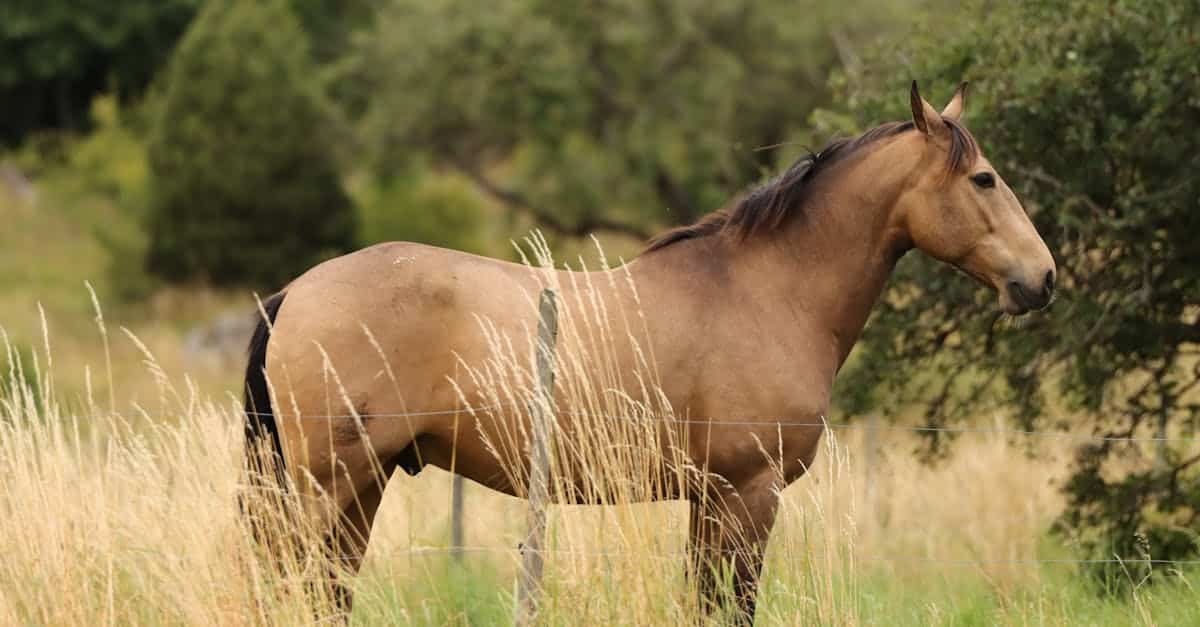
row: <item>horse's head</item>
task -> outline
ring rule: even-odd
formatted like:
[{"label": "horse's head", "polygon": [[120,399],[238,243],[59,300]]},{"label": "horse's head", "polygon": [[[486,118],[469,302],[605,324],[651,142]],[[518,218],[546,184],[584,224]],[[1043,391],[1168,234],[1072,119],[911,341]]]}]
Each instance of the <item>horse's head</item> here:
[{"label": "horse's head", "polygon": [[980,151],[975,141],[959,121],[964,102],[965,82],[958,90],[950,102],[940,114],[920,96],[914,80],[910,97],[914,124],[920,132],[915,144],[923,152],[918,167],[897,205],[913,245],[930,256],[953,265],[981,283],[997,289],[1001,307],[1010,314],[1020,314],[1047,306],[1053,293],[1056,270],[1053,258],[1016,196]]}]

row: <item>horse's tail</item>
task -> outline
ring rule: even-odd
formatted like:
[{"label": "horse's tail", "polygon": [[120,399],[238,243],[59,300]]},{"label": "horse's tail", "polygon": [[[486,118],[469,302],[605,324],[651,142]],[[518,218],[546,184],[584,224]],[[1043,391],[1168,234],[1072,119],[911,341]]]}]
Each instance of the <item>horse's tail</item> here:
[{"label": "horse's tail", "polygon": [[[281,291],[262,302],[264,316],[258,321],[248,346],[248,360],[244,382],[244,409],[246,416],[245,431],[247,464],[251,474],[251,480],[254,484],[273,474],[278,480],[278,489],[282,490],[286,488],[284,476],[284,456],[279,428],[272,410],[270,393],[265,372],[267,346],[277,314],[285,297],[285,292]],[[270,452],[263,451],[260,443],[269,436],[271,445]]]}]

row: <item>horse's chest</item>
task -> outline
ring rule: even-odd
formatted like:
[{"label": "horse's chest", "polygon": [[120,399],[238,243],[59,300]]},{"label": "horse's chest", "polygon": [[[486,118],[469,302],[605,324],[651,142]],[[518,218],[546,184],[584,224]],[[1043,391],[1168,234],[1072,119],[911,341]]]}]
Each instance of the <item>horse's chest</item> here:
[{"label": "horse's chest", "polygon": [[791,426],[792,433],[781,436],[781,450],[783,457],[780,465],[785,483],[789,484],[805,474],[811,466],[820,447],[821,436],[824,430],[819,422]]}]

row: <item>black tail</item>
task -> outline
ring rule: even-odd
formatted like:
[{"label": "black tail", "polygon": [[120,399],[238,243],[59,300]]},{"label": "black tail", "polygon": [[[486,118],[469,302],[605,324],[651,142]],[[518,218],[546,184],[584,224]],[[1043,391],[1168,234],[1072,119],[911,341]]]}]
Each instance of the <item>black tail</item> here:
[{"label": "black tail", "polygon": [[[258,321],[248,346],[248,360],[245,376],[244,408],[246,413],[245,431],[247,446],[247,460],[251,471],[262,473],[264,464],[257,454],[260,440],[270,437],[274,460],[272,465],[275,473],[281,478],[284,465],[283,450],[278,427],[272,410],[270,395],[265,372],[267,345],[275,319],[286,294],[281,291],[262,302],[265,318]],[[281,481],[279,488],[285,487],[286,482]]]}]

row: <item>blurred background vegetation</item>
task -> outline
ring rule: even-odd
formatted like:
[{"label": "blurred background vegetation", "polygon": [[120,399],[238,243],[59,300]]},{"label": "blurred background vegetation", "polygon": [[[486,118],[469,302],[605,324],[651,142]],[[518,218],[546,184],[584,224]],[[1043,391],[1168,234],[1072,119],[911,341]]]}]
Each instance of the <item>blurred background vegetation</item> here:
[{"label": "blurred background vegetation", "polygon": [[[382,240],[414,240],[500,257],[513,257],[511,242],[535,227],[545,230],[560,258],[573,259],[596,234],[611,257],[635,255],[645,237],[720,207],[740,191],[825,141],[908,115],[906,84],[916,78],[929,99],[940,104],[960,80],[972,81],[966,122],[1033,216],[1060,264],[1061,295],[1050,311],[1015,324],[994,314],[994,297],[960,276],[914,255],[906,257],[839,386],[840,409],[850,417],[873,413],[940,427],[1000,409],[1023,428],[1085,427],[1098,435],[1164,438],[1151,455],[1132,445],[1104,440],[1078,449],[1059,532],[1091,555],[1175,559],[1196,555],[1200,513],[1200,460],[1194,444],[1200,422],[1200,176],[1200,6],[1193,2],[1049,0],[995,1],[877,0],[807,3],[790,0],[599,0],[577,5],[546,0],[512,0],[487,6],[464,0],[133,0],[84,4],[47,0],[0,5],[0,289],[0,321],[22,347],[40,343],[35,301],[55,320],[59,355],[81,350],[95,314],[82,282],[89,280],[112,315],[160,348],[207,340],[223,310],[275,289],[319,260]],[[235,388],[227,365],[210,369],[213,389]],[[936,461],[950,442],[932,436],[921,450]]]}]

